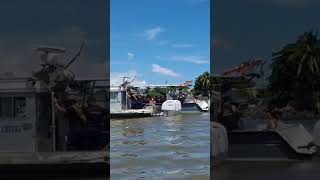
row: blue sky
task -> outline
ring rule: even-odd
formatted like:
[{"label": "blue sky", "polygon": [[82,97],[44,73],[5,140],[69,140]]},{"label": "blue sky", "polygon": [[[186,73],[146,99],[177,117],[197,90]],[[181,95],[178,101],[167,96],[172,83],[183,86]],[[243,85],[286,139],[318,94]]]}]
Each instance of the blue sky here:
[{"label": "blue sky", "polygon": [[193,80],[199,75],[205,71],[209,71],[210,63],[210,0],[111,0],[110,27],[110,53],[111,84],[119,84],[123,75],[136,76],[135,84],[139,85],[148,84],[163,84],[167,81],[170,83],[180,83],[186,80]]},{"label": "blue sky", "polygon": [[214,64],[214,73],[219,73],[224,69],[232,67],[251,58],[262,58],[270,62],[273,52],[280,50],[286,44],[296,41],[297,37],[306,31],[313,29],[319,29],[320,24],[319,20],[320,14],[320,1],[316,0],[243,0],[239,1],[229,0],[213,1],[213,15],[212,19],[214,24]]}]

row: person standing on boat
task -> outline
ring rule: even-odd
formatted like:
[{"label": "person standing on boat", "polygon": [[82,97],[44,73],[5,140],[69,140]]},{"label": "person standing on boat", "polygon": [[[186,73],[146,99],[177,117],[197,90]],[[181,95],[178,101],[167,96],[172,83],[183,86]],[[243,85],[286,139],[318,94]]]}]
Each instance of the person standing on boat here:
[{"label": "person standing on boat", "polygon": [[160,102],[161,104],[165,102],[166,101],[164,96],[161,96],[160,98]]},{"label": "person standing on boat", "polygon": [[177,88],[175,92],[175,100],[178,100],[180,93],[179,89]]},{"label": "person standing on boat", "polygon": [[281,111],[280,109],[276,107],[270,106],[269,108],[268,106],[267,113],[270,119],[270,126],[273,130],[274,129],[279,127],[279,123],[281,118]]},{"label": "person standing on boat", "polygon": [[107,139],[105,138],[109,137],[109,123],[107,123],[107,115],[109,112],[107,109],[102,107],[97,104],[96,99],[95,97],[91,96],[87,98],[87,106],[85,109],[85,114],[87,119],[88,137],[89,142],[88,145],[88,150],[99,150],[104,148],[107,144]]},{"label": "person standing on boat", "polygon": [[156,104],[156,100],[155,102],[154,98],[151,98],[151,100],[149,102],[150,105],[155,105]]},{"label": "person standing on boat", "polygon": [[84,113],[82,109],[81,101],[82,100],[77,97],[72,95],[67,97],[63,106],[61,105],[56,101],[55,104],[56,109],[60,112],[64,113],[64,115],[69,121],[68,143],[71,148],[75,148],[77,150],[85,150],[87,146],[86,143],[85,138],[86,140],[85,132],[85,128],[87,120]]},{"label": "person standing on boat", "polygon": [[128,93],[126,94],[128,94],[127,97],[127,108],[130,109],[132,108],[132,93],[130,92]]}]

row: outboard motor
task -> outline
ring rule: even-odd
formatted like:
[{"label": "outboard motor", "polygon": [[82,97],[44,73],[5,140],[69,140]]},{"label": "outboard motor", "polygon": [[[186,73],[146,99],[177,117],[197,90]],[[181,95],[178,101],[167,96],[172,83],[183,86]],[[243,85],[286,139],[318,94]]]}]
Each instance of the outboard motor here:
[{"label": "outboard motor", "polygon": [[166,116],[170,116],[168,115],[171,114],[169,115],[174,114],[180,111],[181,111],[181,102],[178,100],[168,100],[164,102],[161,107],[161,110],[164,111]]},{"label": "outboard motor", "polygon": [[219,164],[224,161],[227,156],[228,148],[228,139],[227,132],[224,126],[219,123],[215,122],[211,122],[211,156],[213,159],[213,166],[215,166]]}]

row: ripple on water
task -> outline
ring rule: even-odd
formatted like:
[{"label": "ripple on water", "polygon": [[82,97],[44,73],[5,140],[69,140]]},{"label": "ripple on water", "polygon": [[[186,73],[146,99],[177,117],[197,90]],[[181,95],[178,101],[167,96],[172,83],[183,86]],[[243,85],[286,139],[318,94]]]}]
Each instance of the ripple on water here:
[{"label": "ripple on water", "polygon": [[115,179],[175,179],[209,179],[209,163],[210,143],[209,114],[197,114],[195,115],[179,115],[175,117],[158,117],[115,121],[111,121],[111,177]]}]

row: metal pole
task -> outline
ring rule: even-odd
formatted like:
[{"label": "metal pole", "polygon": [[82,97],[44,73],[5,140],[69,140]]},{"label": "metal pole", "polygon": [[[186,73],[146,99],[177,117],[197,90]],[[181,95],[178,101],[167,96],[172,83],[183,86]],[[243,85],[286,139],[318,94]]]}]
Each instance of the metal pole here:
[{"label": "metal pole", "polygon": [[51,115],[51,119],[52,117],[51,124],[52,140],[52,146],[53,146],[52,148],[54,153],[56,150],[56,131],[55,116],[55,110],[54,97],[54,93],[55,92],[51,91],[51,110],[52,108]]}]

